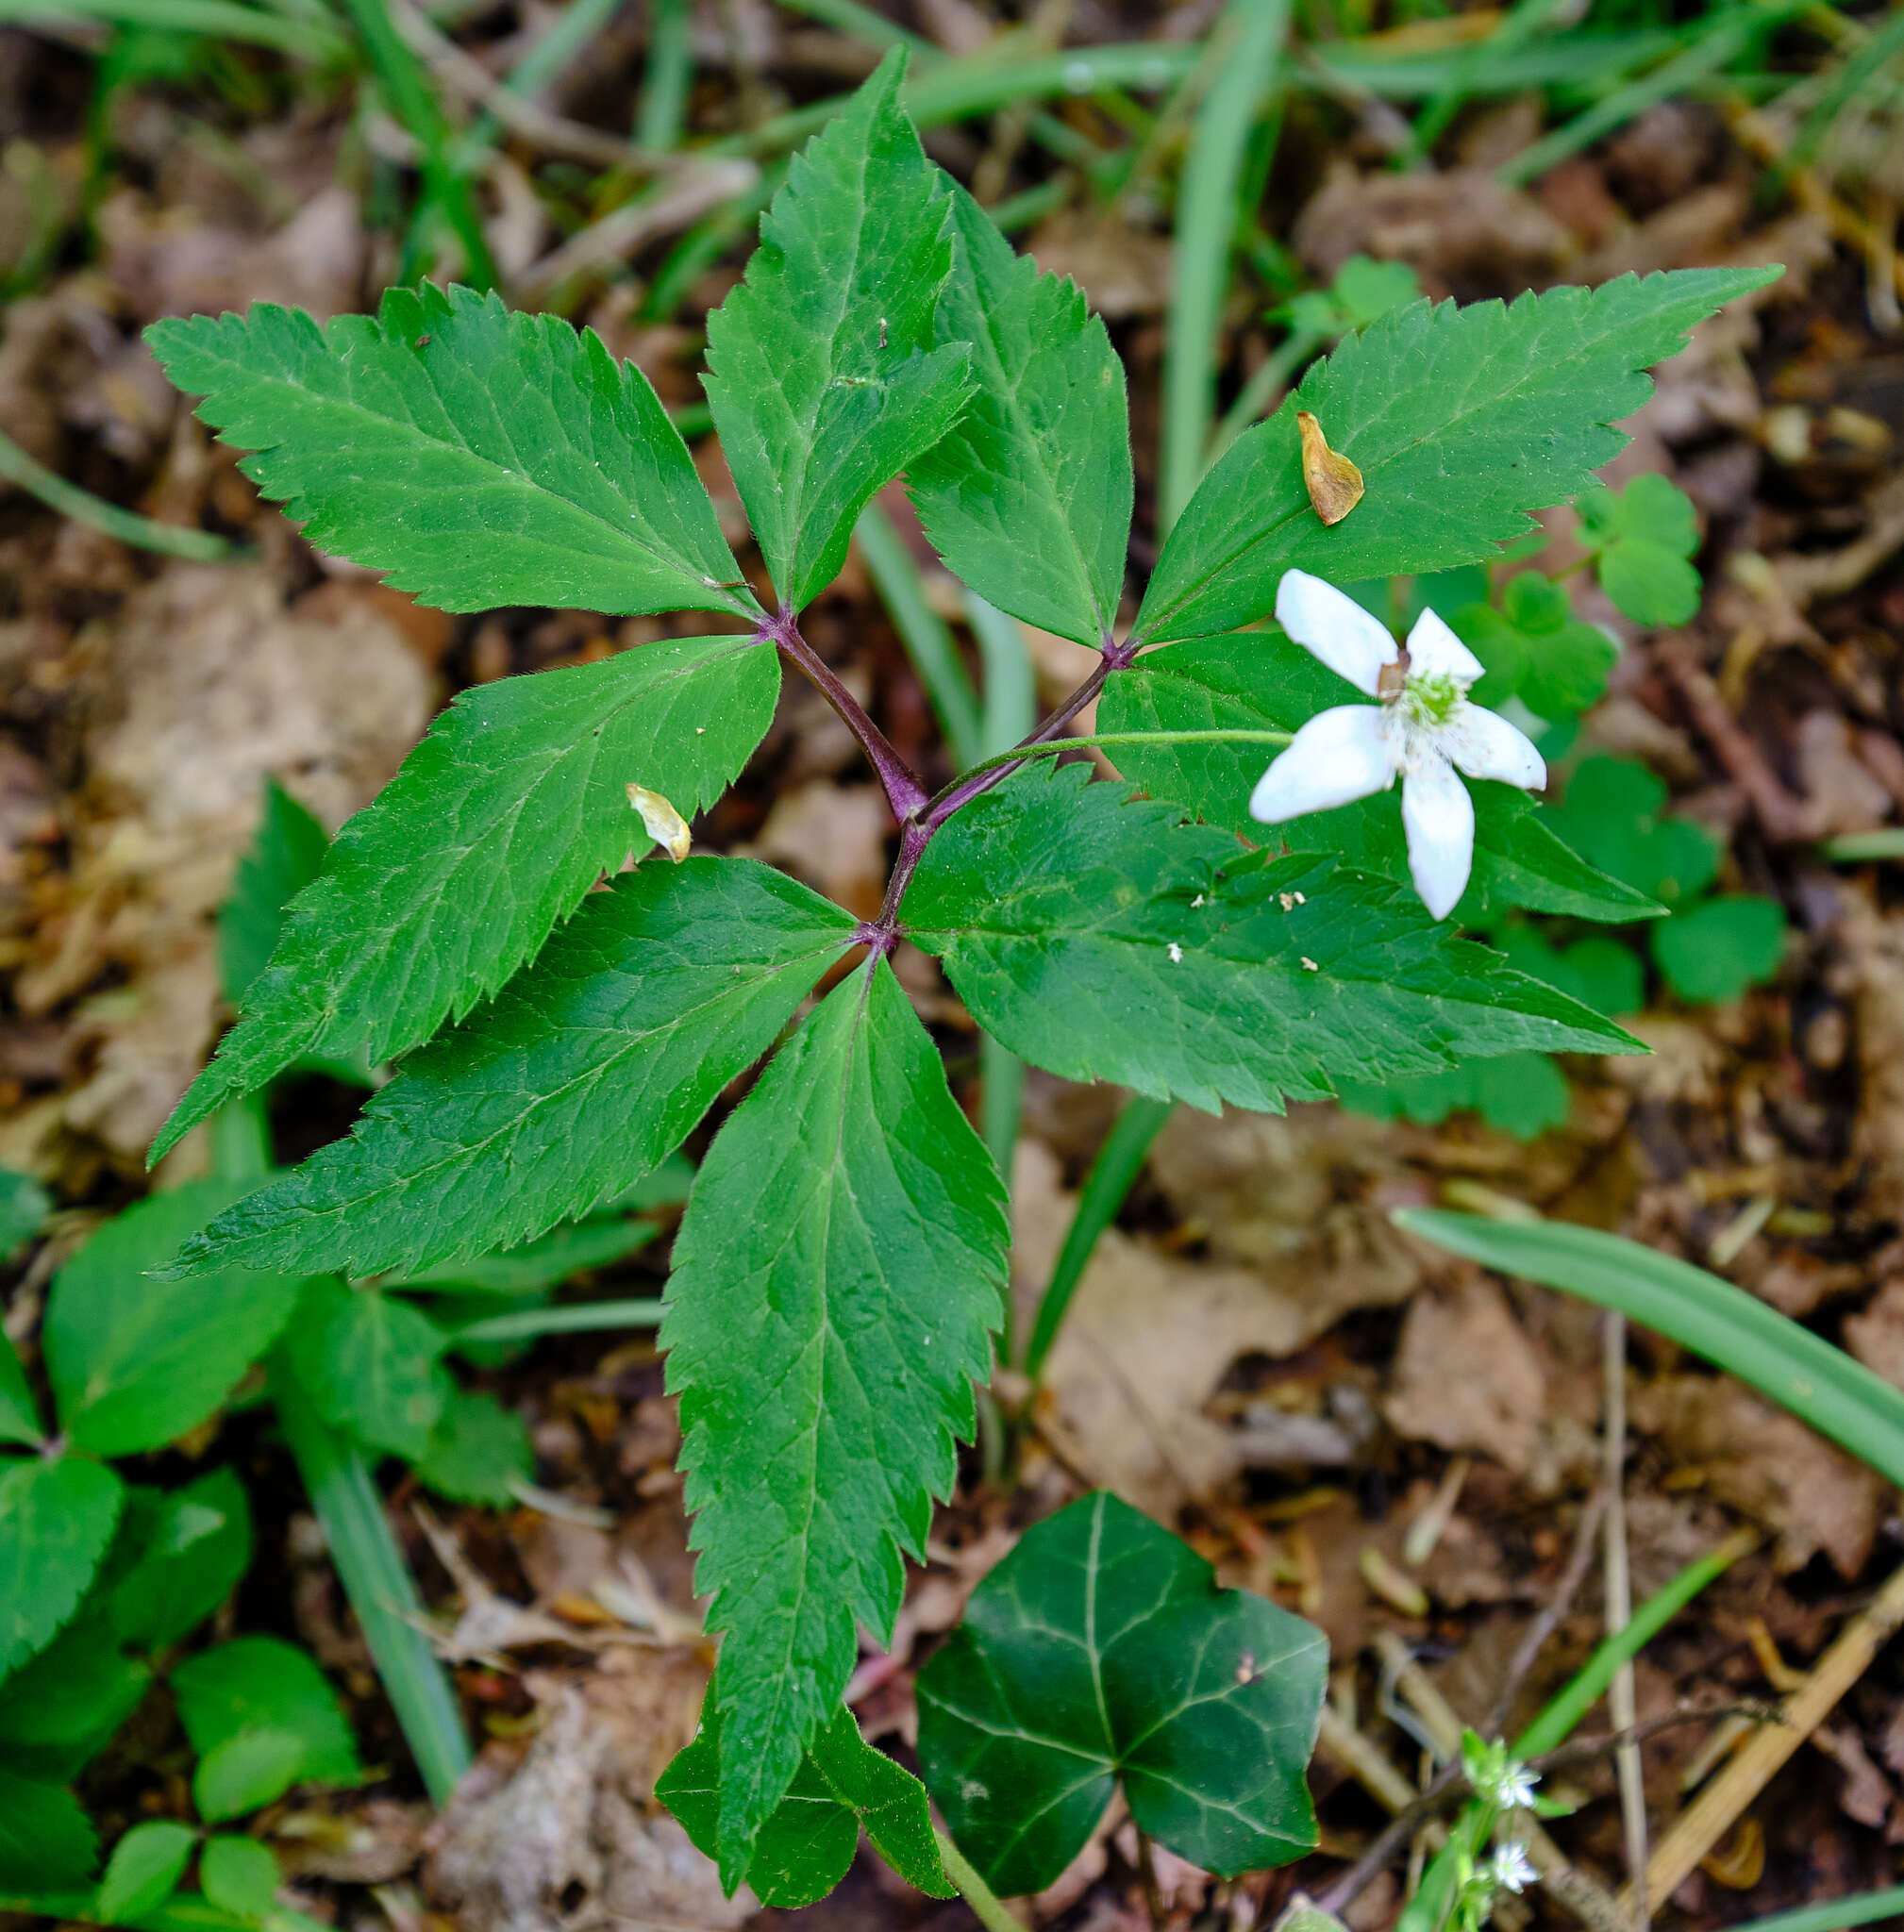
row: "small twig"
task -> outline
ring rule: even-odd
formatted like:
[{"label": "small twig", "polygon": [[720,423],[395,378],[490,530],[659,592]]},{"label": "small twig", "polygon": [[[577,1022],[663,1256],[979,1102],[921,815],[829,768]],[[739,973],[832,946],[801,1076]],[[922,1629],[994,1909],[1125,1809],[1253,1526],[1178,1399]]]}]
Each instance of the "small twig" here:
[{"label": "small twig", "polygon": [[1766,837],[1777,843],[1807,842],[1818,835],[1811,811],[1780,781],[1753,740],[1733,716],[1716,684],[1696,657],[1693,640],[1681,635],[1662,640],[1655,657],[1680,695],[1693,724],[1749,802]]},{"label": "small twig", "polygon": [[1514,1701],[1545,1645],[1568,1612],[1591,1565],[1607,1500],[1604,1488],[1591,1495],[1580,1513],[1575,1543],[1548,1602],[1534,1618],[1511,1658],[1500,1690],[1481,1724],[1482,1735],[1491,1737],[1500,1733],[1512,1712]]},{"label": "small twig", "polygon": [[1530,1766],[1544,1774],[1606,1757],[1628,1742],[1638,1743],[1667,1730],[1692,1724],[1736,1718],[1752,1724],[1779,1722],[1778,1707],[1760,1700],[1744,1700],[1716,1706],[1685,1707],[1637,1721],[1627,1729],[1603,1732],[1575,1738],[1552,1750],[1526,1760]]},{"label": "small twig", "polygon": [[1138,1852],[1138,1866],[1148,1916],[1154,1932],[1162,1932],[1168,1914],[1158,1879],[1153,1847],[1149,1836],[1140,1828],[1135,1828]]},{"label": "small twig", "polygon": [[[1604,1541],[1605,1616],[1607,1635],[1617,1636],[1631,1620],[1632,1607],[1624,1503],[1624,1484],[1627,1438],[1626,1410],[1627,1323],[1623,1312],[1609,1310],[1603,1324],[1604,1419],[1603,1424],[1603,1490],[1607,1500]],[[1615,1732],[1623,1737],[1614,1751],[1628,1877],[1636,1894],[1636,1922],[1644,1929],[1651,1921],[1646,1890],[1647,1823],[1640,1748],[1631,1735],[1637,1717],[1634,1665],[1629,1658],[1616,1673],[1608,1690],[1608,1705]]]},{"label": "small twig", "polygon": [[[1846,1626],[1805,1681],[1779,1707],[1779,1723],[1768,1725],[1745,1741],[1727,1766],[1679,1817],[1655,1846],[1646,1871],[1647,1894],[1656,1899],[1668,1898],[1795,1751],[1865,1672],[1881,1647],[1904,1624],[1904,1568],[1898,1569],[1866,1607]],[[1622,1903],[1629,1907],[1633,1900],[1623,1894]]]},{"label": "small twig", "polygon": [[1466,1786],[1460,1759],[1452,1759],[1442,1767],[1423,1792],[1395,1815],[1351,1866],[1314,1899],[1319,1909],[1339,1918],[1348,1906],[1408,1845],[1417,1830],[1453,1798],[1465,1793]]}]

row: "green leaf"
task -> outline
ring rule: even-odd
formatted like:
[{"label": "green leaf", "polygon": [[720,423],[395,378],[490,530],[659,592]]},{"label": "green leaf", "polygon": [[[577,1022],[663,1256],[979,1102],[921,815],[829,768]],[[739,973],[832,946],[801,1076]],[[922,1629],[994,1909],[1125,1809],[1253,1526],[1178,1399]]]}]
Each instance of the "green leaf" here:
[{"label": "green leaf", "polygon": [[449,1397],[425,1452],[416,1464],[416,1474],[428,1488],[453,1501],[504,1508],[513,1501],[512,1482],[527,1480],[533,1472],[533,1456],[526,1428],[521,1417],[484,1392],[458,1391]]},{"label": "green leaf", "polygon": [[266,1846],[245,1837],[219,1836],[209,1840],[200,1855],[200,1885],[209,1903],[221,1909],[261,1921],[274,1906],[280,1876],[276,1857]]},{"label": "green leaf", "polygon": [[1749,987],[1774,977],[1783,956],[1786,928],[1785,914],[1777,901],[1759,895],[1727,894],[1711,897],[1650,929],[1653,957],[1676,995],[1688,1002],[1714,1004],[1736,999]]},{"label": "green leaf", "polygon": [[[1294,729],[1321,709],[1362,700],[1360,693],[1278,633],[1244,633],[1194,641],[1147,654],[1130,668],[1111,674],[1099,704],[1098,729],[1108,732],[1211,729]],[[1327,853],[1403,884],[1410,876],[1397,792],[1384,793],[1267,829],[1247,817],[1248,795],[1271,759],[1268,747],[1217,743],[1116,747],[1117,767],[1154,796],[1177,801],[1209,821],[1285,851]],[[1474,868],[1467,891],[1452,916],[1457,924],[1483,924],[1513,906],[1595,920],[1623,922],[1657,915],[1654,902],[1594,866],[1553,833],[1553,815],[1515,788],[1477,780],[1469,784],[1477,817]]]},{"label": "green leaf", "polygon": [[1595,934],[1558,948],[1542,934],[1526,926],[1511,926],[1492,935],[1490,941],[1517,970],[1546,982],[1611,1019],[1641,1012],[1645,1006],[1645,974],[1642,961],[1631,946],[1610,935]]},{"label": "green leaf", "polygon": [[1033,1527],[973,1593],[962,1622],[917,1679],[923,1775],[959,1846],[998,1893],[1025,1895],[1050,1883],[1089,1839],[1120,1779],[1138,1827],[1194,1864],[1223,1876],[1284,1864],[1314,1848],[1317,1828],[1304,1776],[1318,1728],[1327,1674],[1328,1641],[1312,1625],[1244,1591],[1218,1591],[1210,1563],[1115,1496],[1097,1491]]},{"label": "green leaf", "polygon": [[71,1455],[55,1458],[0,1459],[0,1681],[43,1647],[74,1615],[110,1542],[124,1497],[124,1486],[112,1470]]},{"label": "green leaf", "polygon": [[462,1025],[423,1050],[370,1102],[350,1139],[327,1145],[293,1174],[242,1201],[182,1251],[181,1263],[197,1272],[243,1263],[365,1276],[526,1241],[627,1188],[676,1145],[724,1087],[769,1047],[828,959],[851,941],[852,917],[782,874],[754,861],[693,858],[679,865],[644,866],[588,899],[527,973]]},{"label": "green leaf", "polygon": [[1112,1080],[1153,1097],[1278,1112],[1286,1098],[1328,1098],[1340,1080],[1378,1080],[1445,1069],[1467,1058],[1523,1050],[1640,1051],[1621,1029],[1431,921],[1411,891],[1315,857],[1266,861],[1213,828],[1184,824],[1176,807],[1127,800],[1122,786],[1087,784],[1087,767],[1031,768],[974,802],[948,823],[928,848],[901,909],[910,938],[939,958],[975,1019],[1018,1055],[1069,1078]]},{"label": "green leaf", "polygon": [[61,1425],[75,1444],[103,1456],[122,1456],[163,1447],[210,1415],[255,1359],[266,1350],[289,1320],[299,1291],[296,1281],[236,1268],[188,1283],[153,1279],[150,1272],[172,1260],[185,1238],[257,1183],[207,1177],[149,1197],[104,1225],[56,1275],[42,1340]]},{"label": "green leaf", "polygon": [[1681,625],[1697,613],[1701,591],[1700,577],[1691,559],[1699,544],[1696,512],[1690,499],[1662,475],[1647,474],[1633,477],[1622,491],[1601,490],[1580,499],[1581,540],[1598,552],[1597,572],[1602,588],[1620,609],[1637,623],[1651,626]]},{"label": "green leaf", "polygon": [[1447,613],[1448,624],[1486,666],[1487,675],[1472,692],[1476,702],[1495,709],[1509,694],[1516,694],[1543,719],[1568,718],[1591,708],[1603,694],[1619,652],[1615,641],[1597,626],[1575,618],[1565,592],[1534,571],[1511,578],[1498,611],[1484,604],[1469,605]]},{"label": "green leaf", "polygon": [[951,1492],[956,1438],[974,1428],[973,1381],[988,1374],[1008,1241],[1002,1188],[982,1143],[950,1095],[942,1059],[886,964],[856,972],[830,993],[722,1128],[704,1161],[677,1239],[661,1338],[686,1438],[681,1459],[710,1630],[721,1631],[719,1845],[724,1882],[732,1888],[749,1866],[757,1835],[790,1789],[807,1748],[836,1709],[854,1661],[856,1625],[889,1633],[901,1598],[902,1555],[922,1553],[934,1500]]},{"label": "green leaf", "polygon": [[1039,273],[1033,259],[1018,256],[977,201],[953,187],[955,261],[940,308],[940,340],[971,343],[977,391],[965,413],[948,436],[909,467],[910,494],[927,536],[952,572],[993,604],[1040,627],[1096,647],[1112,635],[1123,585],[1133,494],[1125,375],[1101,319],[1089,313],[1083,293],[1068,280]]},{"label": "green leaf", "polygon": [[175,384],[205,399],[197,412],[229,443],[258,451],[240,466],[320,550],[345,557],[432,605],[458,612],[525,604],[620,613],[700,608],[749,617],[756,608],[745,591],[687,448],[643,374],[557,316],[509,312],[498,296],[425,285],[386,291],[376,316],[339,315],[323,327],[303,312],[260,302],[242,316],[175,318],[153,324],[145,338]]},{"label": "green leaf", "polygon": [[230,1740],[257,1732],[282,1732],[299,1739],[302,1748],[295,1779],[344,1785],[359,1777],[359,1765],[349,1727],[333,1690],[315,1662],[295,1645],[272,1637],[251,1635],[209,1649],[175,1667],[170,1679],[181,1722],[194,1751],[203,1758]]},{"label": "green leaf", "polygon": [[10,1340],[0,1331],[0,1442],[39,1445],[45,1438],[37,1405],[26,1381],[25,1369]]},{"label": "green leaf", "polygon": [[82,1807],[70,1790],[25,1776],[0,1763],[0,1888],[16,1892],[36,1892],[58,1887],[86,1884],[97,1864],[97,1840]]},{"label": "green leaf", "polygon": [[224,1602],[248,1569],[253,1543],[250,1509],[242,1484],[228,1466],[209,1473],[162,1499],[140,1556],[112,1588],[112,1616],[120,1640],[148,1653],[160,1650],[185,1638]]},{"label": "green leaf", "polygon": [[560,1285],[575,1274],[620,1260],[652,1243],[659,1230],[653,1222],[635,1219],[604,1219],[559,1226],[543,1237],[507,1253],[490,1254],[424,1269],[384,1285],[412,1291],[525,1297]]},{"label": "green leaf", "polygon": [[599,663],[504,679],[465,692],[441,716],[376,802],[342,826],[317,882],[293,903],[270,966],[248,992],[244,1016],[153,1143],[155,1160],[231,1094],[254,1090],[303,1058],[376,1062],[415,1046],[503,986],[574,910],[597,878],[649,844],[626,795],[630,781],[661,793],[688,817],[712,802],[738,773],[770,724],[778,690],[778,661],[771,646],[729,636],[647,644]]},{"label": "green leaf", "polygon": [[265,969],[277,943],[290,900],[318,877],[330,840],[321,824],[273,777],[267,774],[263,789],[263,808],[259,830],[236,869],[231,895],[219,913],[220,963],[226,998],[241,1006],[251,987]]},{"label": "green leaf", "polygon": [[372,1451],[383,1450],[414,1460],[425,1454],[444,1407],[447,1379],[438,1363],[447,1339],[434,1322],[401,1300],[371,1289],[349,1290],[326,1276],[307,1283],[285,1343],[293,1368],[322,1419]]},{"label": "green leaf", "polygon": [[1571,1093],[1564,1074],[1549,1057],[1533,1053],[1522,1053],[1469,1062],[1443,1073],[1376,1086],[1343,1083],[1343,1105],[1369,1117],[1385,1120],[1403,1118],[1423,1125],[1437,1125],[1454,1111],[1476,1110],[1489,1125],[1527,1141],[1565,1122],[1570,1110]]},{"label": "green leaf", "polygon": [[761,240],[743,280],[707,321],[709,374],[703,382],[725,455],[782,603],[797,611],[839,575],[858,515],[875,492],[947,433],[970,393],[970,353],[963,341],[932,347],[937,299],[951,271],[950,200],[897,101],[906,58],[895,51],[793,161],[761,225]]},{"label": "green leaf", "polygon": [[[945,1877],[935,1843],[925,1788],[902,1767],[864,1742],[850,1710],[839,1707],[816,1734],[786,1795],[761,1826],[743,1877],[765,1907],[794,1910],[827,1895],[844,1875],[856,1853],[862,1824],[875,1847],[908,1882],[935,1897],[951,1897],[955,1889]],[[710,1686],[700,1729],[658,1782],[657,1794],[707,1856],[718,1858],[719,1783],[721,1719],[718,1691]]]},{"label": "green leaf", "polygon": [[1705,891],[1716,874],[1723,847],[1717,838],[1688,820],[1661,816],[1668,793],[1664,783],[1638,762],[1596,756],[1583,760],[1569,779],[1564,804],[1548,814],[1551,826],[1573,850],[1607,874],[1669,907],[1690,903]]},{"label": "green leaf", "polygon": [[143,1698],[153,1679],[149,1667],[125,1655],[105,1608],[89,1602],[78,1619],[0,1687],[0,1747],[62,1755],[62,1768],[75,1773],[102,1750]]},{"label": "green leaf", "polygon": [[133,1825],[114,1847],[99,1887],[98,1917],[105,1924],[127,1924],[159,1905],[176,1889],[198,1836],[190,1826],[170,1820],[152,1820]]},{"label": "green leaf", "polygon": [[201,1757],[193,1774],[193,1801],[202,1818],[209,1823],[222,1823],[258,1809],[274,1802],[300,1779],[307,1754],[305,1740],[295,1731],[274,1728],[248,1729],[220,1741]]},{"label": "green leaf", "polygon": [[46,1192],[30,1174],[0,1166],[0,1260],[10,1257],[38,1233],[54,1207]]},{"label": "green leaf", "polygon": [[[1139,615],[1135,633],[1150,642],[1215,633],[1268,613],[1283,572],[1294,565],[1338,584],[1478,561],[1528,529],[1528,511],[1578,496],[1628,441],[1612,425],[1638,410],[1652,391],[1645,369],[1679,352],[1690,328],[1726,301],[1774,279],[1780,270],[1758,268],[1621,277],[1593,290],[1566,286],[1502,304],[1417,304],[1385,314],[1311,368],[1295,394],[1267,422],[1243,434],[1208,475],[1167,540]],[[1315,414],[1332,446],[1360,467],[1367,491],[1354,512],[1330,528],[1315,518],[1301,476],[1296,410]]]}]

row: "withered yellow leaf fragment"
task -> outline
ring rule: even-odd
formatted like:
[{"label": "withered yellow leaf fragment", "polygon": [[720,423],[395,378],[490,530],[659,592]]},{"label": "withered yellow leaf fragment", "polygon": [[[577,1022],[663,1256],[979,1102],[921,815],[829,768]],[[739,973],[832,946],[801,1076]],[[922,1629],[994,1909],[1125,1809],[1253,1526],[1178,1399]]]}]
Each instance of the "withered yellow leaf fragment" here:
[{"label": "withered yellow leaf fragment", "polygon": [[1364,495],[1364,484],[1361,472],[1349,458],[1329,447],[1316,416],[1306,411],[1298,411],[1296,419],[1301,438],[1302,475],[1313,508],[1324,525],[1333,525],[1345,518]]},{"label": "withered yellow leaf fragment", "polygon": [[691,837],[689,825],[673,805],[663,795],[629,782],[626,790],[630,804],[640,816],[645,829],[652,839],[667,850],[673,859],[678,863],[690,856]]}]

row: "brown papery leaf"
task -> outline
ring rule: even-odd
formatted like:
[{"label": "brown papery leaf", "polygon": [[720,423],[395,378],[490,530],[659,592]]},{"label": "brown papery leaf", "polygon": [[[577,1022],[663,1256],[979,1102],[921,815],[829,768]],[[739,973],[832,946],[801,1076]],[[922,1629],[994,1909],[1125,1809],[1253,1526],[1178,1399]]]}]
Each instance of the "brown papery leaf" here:
[{"label": "brown papery leaf", "polygon": [[1330,448],[1315,415],[1298,410],[1296,419],[1301,438],[1303,476],[1314,510],[1325,525],[1333,525],[1343,521],[1361,499],[1365,487],[1360,471],[1350,459]]}]

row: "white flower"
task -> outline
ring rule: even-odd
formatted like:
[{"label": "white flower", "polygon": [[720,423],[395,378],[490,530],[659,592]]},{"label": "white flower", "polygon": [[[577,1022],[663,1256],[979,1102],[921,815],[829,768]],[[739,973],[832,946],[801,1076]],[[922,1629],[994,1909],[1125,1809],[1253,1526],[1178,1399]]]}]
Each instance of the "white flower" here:
[{"label": "white flower", "polygon": [[1526,1809],[1534,1807],[1538,1775],[1524,1764],[1510,1762],[1495,1782],[1492,1795],[1496,1805],[1504,1810]]},{"label": "white flower", "polygon": [[[1468,702],[1467,690],[1484,674],[1482,665],[1433,610],[1424,610],[1408,636],[1408,671],[1397,694],[1373,706],[1348,705],[1323,711],[1303,724],[1254,790],[1248,807],[1254,819],[1272,824],[1341,806],[1389,788],[1402,776],[1402,812],[1412,880],[1432,916],[1444,919],[1461,898],[1471,872],[1475,824],[1473,802],[1457,773],[1538,789],[1547,781],[1543,758],[1527,736],[1498,714]],[[1372,698],[1379,697],[1384,668],[1398,661],[1398,648],[1386,627],[1346,594],[1301,570],[1289,570],[1279,584],[1275,615],[1289,636]]]},{"label": "white flower", "polygon": [[1524,1847],[1519,1842],[1510,1842],[1498,1846],[1487,1873],[1496,1887],[1519,1894],[1537,1880],[1538,1874]]}]

